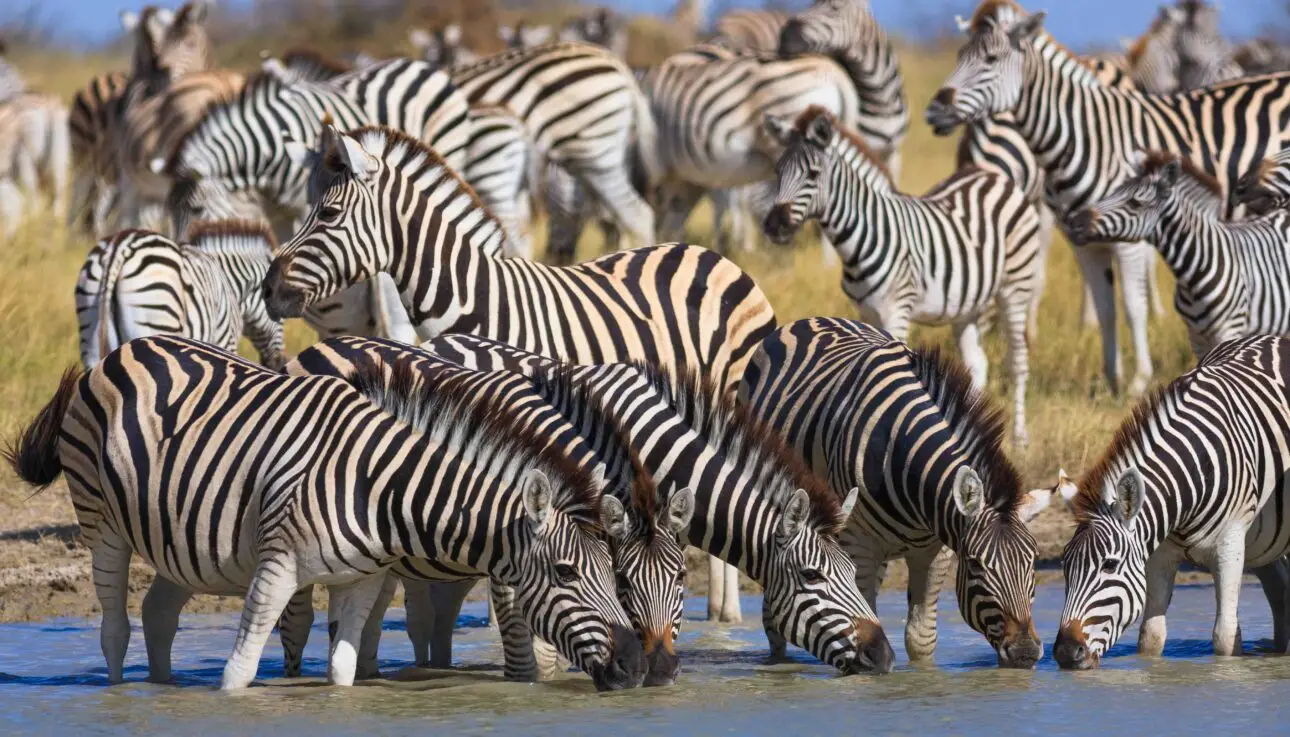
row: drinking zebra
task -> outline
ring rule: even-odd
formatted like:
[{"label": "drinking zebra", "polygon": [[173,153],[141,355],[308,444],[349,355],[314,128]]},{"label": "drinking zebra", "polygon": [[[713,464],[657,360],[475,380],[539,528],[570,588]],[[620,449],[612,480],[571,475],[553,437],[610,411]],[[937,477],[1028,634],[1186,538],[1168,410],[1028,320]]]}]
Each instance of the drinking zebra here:
[{"label": "drinking zebra", "polygon": [[[1137,651],[1148,656],[1160,656],[1166,639],[1165,617],[1179,563],[1186,557],[1213,571],[1218,602],[1213,637],[1215,655],[1235,655],[1242,649],[1237,607],[1244,569],[1273,566],[1290,547],[1285,474],[1290,468],[1290,408],[1283,368],[1290,357],[1290,340],[1272,336],[1251,336],[1220,344],[1202,358],[1197,367],[1138,404],[1098,463],[1085,474],[1072,501],[1078,525],[1062,556],[1067,592],[1053,654],[1062,668],[1093,669],[1129,625],[1142,616]],[[1260,576],[1266,585],[1280,579],[1280,590],[1269,594],[1281,650],[1285,650],[1286,593],[1283,576]]]},{"label": "drinking zebra", "polygon": [[[104,612],[101,637],[110,681],[119,683],[130,630],[126,609],[129,559],[135,552],[157,571],[163,589],[151,593],[143,615],[151,654],[167,661],[179,611],[193,592],[247,596],[242,618],[222,683],[225,689],[243,688],[252,681],[267,637],[296,589],[316,582],[328,585],[332,620],[328,681],[342,686],[352,684],[362,632],[391,566],[406,557],[430,561],[464,575],[493,575],[517,588],[519,606],[532,628],[592,677],[598,689],[633,688],[643,678],[644,657],[614,591],[613,565],[599,530],[614,525],[601,502],[600,480],[502,411],[497,404],[451,382],[430,389],[389,382],[382,366],[365,366],[351,379],[283,376],[204,344],[167,335],[135,340],[107,356],[84,377],[71,370],[8,458],[22,479],[44,487],[66,473],[83,538],[92,551],[95,586]],[[169,673],[169,662],[157,662],[159,672]]]},{"label": "drinking zebra", "polygon": [[[937,600],[954,552],[958,557],[957,593],[962,618],[991,642],[1000,666],[1032,668],[1043,653],[1030,613],[1034,592],[1036,545],[1025,524],[1047,505],[1051,490],[1023,493],[1018,473],[1002,450],[1005,418],[973,384],[967,370],[935,349],[914,349],[869,325],[842,319],[815,318],[786,325],[766,339],[750,363],[739,393],[753,412],[775,428],[835,490],[860,487],[860,500],[840,538],[857,567],[857,583],[874,606],[885,562],[903,557],[909,565],[908,609],[905,642],[911,660],[931,658],[937,641]],[[772,651],[783,655],[783,639],[767,625]]]},{"label": "drinking zebra", "polygon": [[[943,135],[961,123],[978,121],[994,113],[1011,111],[1018,129],[1045,171],[1045,185],[1060,213],[1079,208],[1108,195],[1127,175],[1129,157],[1138,149],[1154,148],[1183,155],[1216,177],[1226,193],[1243,171],[1243,161],[1257,161],[1285,146],[1290,134],[1277,123],[1280,107],[1290,93],[1290,75],[1224,83],[1220,86],[1167,96],[1155,96],[1108,86],[1085,64],[1042,31],[1043,13],[1029,15],[1012,0],[986,0],[964,26],[969,35],[955,69],[927,109],[928,122]],[[1080,259],[1081,267],[1099,305],[1112,305],[1111,284],[1104,278],[1112,253],[1098,250]],[[1112,327],[1103,319],[1104,342]],[[1117,370],[1108,356],[1108,370]]]},{"label": "drinking zebra", "polygon": [[[569,267],[552,267],[514,259],[492,258],[506,238],[504,232],[463,183],[430,149],[394,130],[367,128],[338,135],[336,147],[321,158],[332,179],[294,239],[284,246],[264,285],[271,315],[293,316],[358,280],[383,271],[394,277],[408,313],[423,340],[448,332],[465,332],[500,340],[534,352],[579,363],[598,363],[636,358],[673,366],[692,365],[714,376],[721,389],[733,393],[749,353],[774,322],[773,311],[760,289],[737,266],[704,248],[673,244],[637,249]],[[714,616],[738,619],[737,580],[714,588],[721,606],[710,604]],[[338,253],[362,254],[358,260],[332,258]],[[432,213],[428,220],[408,217],[413,213]]]},{"label": "drinking zebra", "polygon": [[910,319],[933,324],[950,323],[976,387],[983,389],[989,364],[980,343],[979,321],[992,306],[999,305],[1008,338],[1013,391],[1014,438],[1020,445],[1026,443],[1025,396],[1028,373],[1028,322],[1038,296],[1045,261],[1037,236],[1040,219],[1023,192],[1009,177],[974,169],[960,170],[922,197],[900,194],[882,164],[855,133],[838,124],[828,112],[812,107],[790,122],[771,117],[765,119],[766,128],[786,149],[777,167],[778,189],[775,204],[765,222],[765,232],[773,241],[787,243],[808,218],[816,218],[843,260],[843,289],[868,319],[903,341],[907,339]]},{"label": "drinking zebra", "polygon": [[[838,496],[804,466],[773,429],[712,383],[686,368],[676,373],[645,362],[622,365],[568,366],[497,342],[466,335],[448,334],[430,341],[420,349],[472,368],[506,369],[537,377],[540,387],[549,371],[567,371],[612,409],[612,418],[659,483],[686,484],[695,489],[696,511],[684,536],[692,544],[747,573],[764,588],[764,619],[788,640],[845,672],[890,670],[893,652],[870,607],[854,587],[855,569],[831,532],[833,522],[842,524],[855,504],[857,489]],[[805,512],[803,505],[809,506],[811,525],[798,530],[799,540],[792,542],[791,521]],[[580,408],[564,402],[576,414]]]},{"label": "drinking zebra", "polygon": [[1217,181],[1190,161],[1169,153],[1139,152],[1134,163],[1137,173],[1107,197],[1071,215],[1067,229],[1077,244],[1088,240],[1141,239],[1154,243],[1177,279],[1175,307],[1187,325],[1193,349],[1198,359],[1221,342],[1253,334],[1290,335],[1290,212],[1277,210],[1267,216],[1231,222],[1224,220],[1225,199]]},{"label": "drinking zebra", "polygon": [[278,243],[263,225],[237,221],[218,221],[194,227],[183,245],[151,231],[125,230],[94,245],[78,275],[75,296],[82,366],[90,370],[104,356],[131,339],[160,334],[184,336],[235,352],[240,337],[247,334],[265,366],[276,371],[285,365],[283,325],[269,318],[259,289]]}]

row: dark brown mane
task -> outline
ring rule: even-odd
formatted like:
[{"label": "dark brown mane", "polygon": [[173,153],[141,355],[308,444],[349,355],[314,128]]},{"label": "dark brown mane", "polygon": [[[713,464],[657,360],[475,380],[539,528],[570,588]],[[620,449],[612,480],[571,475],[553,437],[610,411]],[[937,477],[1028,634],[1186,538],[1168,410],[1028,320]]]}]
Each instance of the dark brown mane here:
[{"label": "dark brown mane", "polygon": [[809,125],[817,119],[823,117],[828,119],[839,136],[857,149],[873,167],[877,168],[887,180],[894,183],[893,177],[885,164],[875,152],[863,140],[857,132],[841,124],[831,112],[822,106],[811,105],[798,116],[794,123],[794,128],[799,135],[804,135]]},{"label": "dark brown mane", "polygon": [[799,454],[790,448],[776,431],[728,394],[720,391],[710,377],[702,376],[689,366],[674,371],[653,363],[633,360],[632,364],[669,403],[682,419],[725,456],[733,466],[755,474],[755,481],[771,487],[793,491],[804,488],[810,498],[811,522],[816,529],[834,535],[845,522],[839,497],[824,480],[811,471]]},{"label": "dark brown mane", "polygon": [[1163,167],[1173,162],[1180,162],[1183,173],[1201,185],[1216,197],[1223,198],[1224,194],[1222,186],[1214,176],[1206,172],[1189,159],[1170,152],[1150,150],[1142,151],[1145,156],[1139,175],[1153,174]]},{"label": "dark brown mane", "polygon": [[459,173],[446,163],[440,155],[426,143],[401,131],[383,126],[362,126],[344,134],[356,140],[360,140],[365,136],[374,134],[382,137],[384,141],[383,150],[377,156],[383,159],[396,147],[403,146],[417,154],[423,155],[430,164],[441,169],[443,177],[453,179],[461,191],[469,196],[474,207],[484,212],[488,218],[494,219],[491,213],[473,188],[462,177]]},{"label": "dark brown mane", "polygon": [[1117,460],[1124,456],[1146,429],[1147,425],[1167,399],[1184,389],[1190,382],[1190,376],[1186,373],[1168,385],[1154,389],[1134,406],[1129,417],[1125,419],[1115,433],[1111,443],[1099,459],[1080,479],[1077,492],[1070,502],[1077,521],[1086,523],[1094,516],[1102,504],[1102,490]]},{"label": "dark brown mane", "polygon": [[1019,474],[1004,450],[1006,413],[985,393],[974,388],[970,374],[961,361],[934,346],[909,349],[910,359],[917,376],[941,411],[947,423],[960,438],[973,468],[981,475],[988,503],[1001,514],[1011,515],[1025,498]]},{"label": "dark brown mane", "polygon": [[979,33],[986,29],[987,23],[992,25],[996,13],[1002,9],[1014,9],[1024,14],[1025,10],[1016,0],[984,0],[976,9],[970,21],[970,32],[974,34]]},{"label": "dark brown mane", "polygon": [[584,527],[600,530],[600,491],[589,469],[579,467],[556,446],[550,443],[501,402],[501,397],[491,393],[483,396],[459,375],[434,382],[426,381],[410,359],[401,359],[388,366],[383,360],[365,357],[355,361],[355,372],[348,378],[351,384],[383,411],[423,432],[443,432],[471,443],[496,446],[496,451],[484,455],[510,463],[524,464],[541,468],[557,488],[554,506]]},{"label": "dark brown mane", "polygon": [[275,235],[266,223],[255,221],[232,219],[209,221],[198,221],[191,224],[186,237],[188,241],[195,244],[202,240],[226,237],[262,239],[271,251],[276,251],[278,245]]}]

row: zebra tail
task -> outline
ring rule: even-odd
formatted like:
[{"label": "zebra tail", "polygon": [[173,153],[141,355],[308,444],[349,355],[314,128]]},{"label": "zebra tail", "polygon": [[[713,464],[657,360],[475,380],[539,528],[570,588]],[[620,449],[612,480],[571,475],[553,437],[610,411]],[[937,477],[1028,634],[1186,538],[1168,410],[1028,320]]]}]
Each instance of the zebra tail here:
[{"label": "zebra tail", "polygon": [[49,402],[8,446],[3,453],[4,459],[21,479],[41,490],[53,483],[62,472],[58,448],[59,438],[63,420],[83,372],[79,366],[72,366],[65,371],[55,394]]},{"label": "zebra tail", "polygon": [[636,130],[636,154],[647,184],[651,188],[661,182],[666,172],[660,155],[657,128],[650,102],[638,85],[633,84]]}]

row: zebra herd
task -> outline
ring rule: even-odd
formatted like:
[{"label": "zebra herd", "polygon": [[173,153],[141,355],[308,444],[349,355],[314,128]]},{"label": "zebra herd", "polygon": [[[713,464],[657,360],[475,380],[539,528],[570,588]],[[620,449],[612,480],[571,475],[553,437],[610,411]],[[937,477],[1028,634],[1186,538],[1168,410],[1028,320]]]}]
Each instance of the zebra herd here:
[{"label": "zebra herd", "polygon": [[[861,0],[819,0],[799,14],[735,10],[717,22],[715,38],[640,71],[625,64],[622,21],[599,10],[558,29],[504,28],[505,52],[473,55],[456,26],[414,34],[423,57],[337,63],[308,51],[267,58],[252,76],[212,68],[203,2],[122,15],[135,47],[130,73],[98,76],[71,108],[32,92],[0,57],[0,214],[12,228],[18,188],[75,157],[74,221],[102,237],[82,266],[75,292],[82,360],[6,454],[20,478],[39,488],[65,477],[92,565],[110,681],[121,681],[128,640],[128,563],[136,554],[157,572],[141,612],[151,680],[168,681],[179,613],[194,593],[246,596],[223,687],[250,685],[272,629],[280,629],[288,676],[299,675],[316,585],[329,590],[329,682],[376,676],[380,621],[400,584],[418,664],[451,666],[452,626],[469,587],[487,577],[510,679],[550,678],[562,657],[607,690],[675,682],[688,544],[710,555],[709,617],[737,621],[740,571],[763,587],[763,624],[774,658],[791,642],[844,673],[890,671],[895,656],[874,609],[887,562],[909,563],[906,651],[916,661],[935,655],[939,594],[952,570],[960,613],[1007,667],[1033,668],[1044,653],[1032,614],[1037,551],[1027,524],[1060,493],[1080,522],[1062,557],[1068,595],[1052,654],[1062,667],[1092,668],[1138,616],[1141,652],[1159,655],[1176,567],[1186,558],[1214,570],[1218,593],[1214,651],[1240,652],[1235,600],[1243,571],[1254,569],[1272,606],[1277,650],[1290,645],[1290,494],[1289,308],[1290,72],[1245,79],[1254,46],[1233,50],[1218,34],[1215,8],[1197,0],[1170,5],[1122,57],[1078,58],[1014,0],[986,0],[959,27],[967,36],[956,66],[925,112],[936,134],[964,128],[955,172],[921,197],[897,189],[909,112],[894,47]],[[1199,365],[1142,401],[1082,482],[1026,491],[1006,447],[1026,445],[1026,382],[1053,228],[1071,236],[1102,331],[1107,381],[1120,386],[1110,265],[1117,260],[1140,364],[1129,391],[1143,392],[1152,373],[1144,339],[1154,247],[1178,278],[1175,302],[1189,329]],[[704,194],[737,230],[754,217],[769,240],[786,243],[811,219],[842,261],[842,287],[868,322],[819,317],[781,325],[756,281],[717,250],[671,242]],[[995,323],[1006,333],[1014,395],[1010,414],[988,399],[982,333]],[[637,246],[572,264],[575,240],[591,219]],[[906,343],[911,322],[952,325],[963,360]],[[300,317],[322,340],[292,358],[284,351],[283,320]],[[548,264],[533,260],[530,230],[538,207],[548,211]],[[245,334],[261,364],[233,353]]]}]

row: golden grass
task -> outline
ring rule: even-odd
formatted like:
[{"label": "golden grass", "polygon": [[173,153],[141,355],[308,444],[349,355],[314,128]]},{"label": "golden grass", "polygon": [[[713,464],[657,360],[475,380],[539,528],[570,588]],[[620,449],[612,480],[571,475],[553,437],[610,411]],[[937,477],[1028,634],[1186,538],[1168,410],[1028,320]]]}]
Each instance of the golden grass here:
[{"label": "golden grass", "polygon": [[[1081,329],[1079,316],[1081,283],[1070,246],[1059,237],[1050,252],[1047,290],[1041,308],[1039,330],[1031,355],[1031,379],[1028,408],[1032,445],[1017,458],[1028,485],[1050,484],[1059,466],[1076,474],[1094,461],[1129,408],[1128,400],[1110,396],[1101,377],[1101,350],[1097,331]],[[49,215],[40,215],[26,222],[14,242],[0,244],[6,266],[0,273],[0,432],[6,438],[47,401],[62,369],[78,360],[76,328],[72,297],[75,277],[91,242],[72,235]],[[783,322],[813,315],[855,316],[857,312],[841,292],[838,268],[824,266],[817,246],[780,249],[767,246],[767,250],[733,257],[759,281]],[[921,120],[921,110],[953,63],[953,54],[905,47],[901,56],[914,120],[904,147],[904,189],[921,192],[952,171],[955,139],[935,138]],[[37,87],[70,97],[95,72],[123,65],[119,59],[42,55],[15,59]],[[1168,380],[1194,364],[1183,325],[1174,314],[1151,324],[1151,348],[1158,378]],[[990,390],[1002,398],[1008,382],[1002,342],[997,332],[986,339],[991,365]],[[293,352],[311,343],[312,332],[297,322],[288,326],[288,348]],[[948,329],[915,328],[912,340],[951,343]],[[692,241],[710,244],[705,208],[693,220]],[[586,258],[599,252],[598,236],[591,232],[582,241],[580,254]],[[1133,367],[1126,328],[1121,326],[1122,366]],[[1171,295],[1172,279],[1162,270],[1161,287]]]}]

